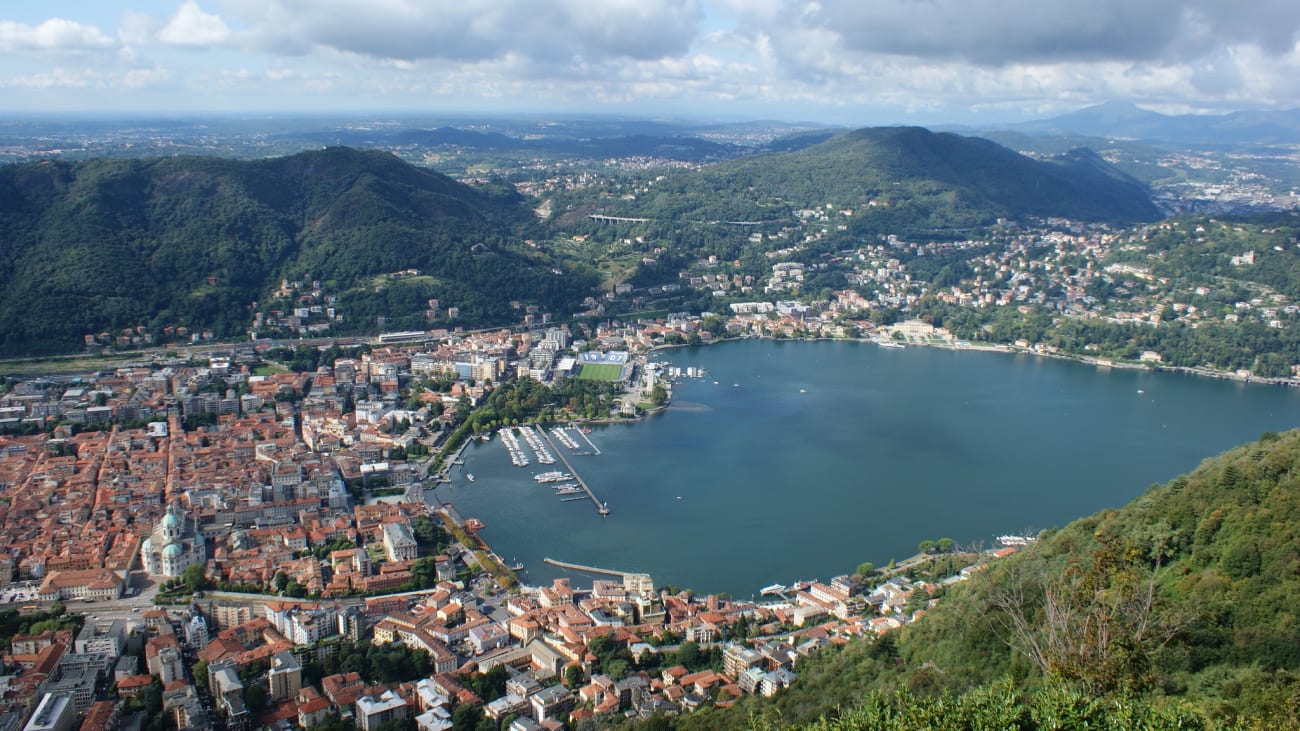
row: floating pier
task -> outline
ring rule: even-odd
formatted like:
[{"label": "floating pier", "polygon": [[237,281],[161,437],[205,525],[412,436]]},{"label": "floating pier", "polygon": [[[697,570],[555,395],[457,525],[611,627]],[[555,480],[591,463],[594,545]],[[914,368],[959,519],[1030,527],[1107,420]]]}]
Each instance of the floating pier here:
[{"label": "floating pier", "polygon": [[599,514],[603,516],[608,515],[610,511],[606,503],[599,500],[589,486],[572,466],[568,461],[562,450],[558,449],[551,441],[550,436],[542,429],[540,435],[546,442],[550,444],[555,453],[573,479],[596,507]]}]

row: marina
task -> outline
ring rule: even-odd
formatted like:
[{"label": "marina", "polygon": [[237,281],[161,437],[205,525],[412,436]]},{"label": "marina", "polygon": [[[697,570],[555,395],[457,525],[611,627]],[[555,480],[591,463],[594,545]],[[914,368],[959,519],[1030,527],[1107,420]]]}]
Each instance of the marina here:
[{"label": "marina", "polygon": [[576,452],[579,448],[578,443],[571,437],[563,427],[553,427],[551,431],[556,440],[569,449]]},{"label": "marina", "polygon": [[[597,512],[602,516],[607,516],[610,512],[607,503],[600,501],[596,496],[589,486],[580,476],[567,460],[562,451],[557,450],[558,457],[582,491],[585,492],[587,496],[597,508]],[[549,439],[543,431],[541,437],[549,442]]]},{"label": "marina", "polygon": [[543,431],[540,438],[538,432],[531,426],[522,426],[514,428],[522,437],[532,451],[538,463],[547,465],[554,464],[556,460],[548,447],[548,444],[544,444],[542,440],[546,435]]},{"label": "marina", "polygon": [[510,427],[500,429],[501,440],[509,453],[512,464],[517,467],[524,467],[529,465],[530,461],[525,455],[514,432]]},{"label": "marina", "polygon": [[[512,464],[517,467],[524,467],[531,463],[519,441],[520,435],[540,464],[552,464],[556,462],[556,454],[566,470],[551,470],[534,475],[533,480],[540,484],[564,483],[552,486],[556,495],[562,497],[562,502],[590,500],[596,508],[599,515],[605,516],[611,513],[607,503],[599,499],[591,488],[577,473],[569,463],[562,448],[557,446],[545,429],[527,425],[518,427],[505,427],[500,430],[501,443],[505,445]],[[566,431],[570,429],[586,441],[591,451],[577,452],[578,455],[593,456],[601,453],[584,431],[575,427],[555,427],[552,432],[563,446],[571,450],[581,449],[581,445]],[[472,482],[474,477],[467,475],[467,479]]]}]

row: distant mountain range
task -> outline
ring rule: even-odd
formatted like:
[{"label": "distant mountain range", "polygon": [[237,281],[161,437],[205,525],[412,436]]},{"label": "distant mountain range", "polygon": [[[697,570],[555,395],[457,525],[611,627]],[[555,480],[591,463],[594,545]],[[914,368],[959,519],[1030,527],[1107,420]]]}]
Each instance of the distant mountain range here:
[{"label": "distant mountain range", "polygon": [[1277,111],[1243,111],[1220,115],[1166,115],[1143,109],[1129,102],[1111,102],[1045,120],[1009,125],[1003,128],[1027,133],[1060,135],[1067,134],[1201,145],[1260,145],[1300,143],[1300,109]]},{"label": "distant mountain range", "polygon": [[381,142],[386,145],[431,148],[447,147],[473,150],[478,152],[543,153],[583,158],[610,158],[649,157],[698,162],[731,158],[752,152],[752,148],[716,142],[680,133],[673,134],[662,131],[624,135],[575,137],[560,134],[532,135],[524,137],[445,126],[432,129],[407,129],[379,134],[370,130],[320,132],[302,137],[313,137],[325,142],[363,147]]},{"label": "distant mountain range", "polygon": [[[252,308],[285,279],[319,280],[345,317],[342,328],[374,331],[379,316],[388,317],[389,329],[421,323],[428,298],[459,308],[462,319],[482,325],[520,320],[511,300],[566,312],[596,287],[591,271],[561,262],[520,243],[540,230],[528,205],[509,185],[476,189],[384,153],[334,148],[259,161],[198,157],[39,162],[0,167],[0,353],[7,356],[76,350],[84,335],[141,326],[153,333],[169,325],[212,330],[219,337],[241,334],[252,318]],[[395,283],[375,284],[376,274],[418,269],[423,276]]]}]

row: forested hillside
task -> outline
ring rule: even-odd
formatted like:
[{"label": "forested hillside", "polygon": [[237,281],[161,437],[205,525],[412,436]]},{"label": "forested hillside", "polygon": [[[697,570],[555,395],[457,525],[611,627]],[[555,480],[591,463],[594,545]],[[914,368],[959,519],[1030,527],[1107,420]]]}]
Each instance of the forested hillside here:
[{"label": "forested hillside", "polygon": [[[31,163],[0,168],[0,355],[75,351],[85,334],[142,326],[151,331],[170,325],[213,330],[217,337],[241,334],[252,316],[251,306],[286,279],[320,280],[345,313],[344,327],[375,328],[376,316],[418,316],[429,297],[460,309],[463,320],[479,324],[512,322],[521,316],[510,307],[511,299],[566,311],[593,288],[596,278],[583,267],[559,262],[521,245],[535,230],[535,218],[512,188],[474,189],[382,153],[335,148],[254,162],[199,157]],[[403,287],[375,287],[368,277],[415,268],[426,276]]]},{"label": "forested hillside", "polygon": [[830,205],[854,211],[846,220],[851,232],[863,234],[946,231],[991,223],[999,217],[1057,216],[1089,221],[1132,222],[1160,218],[1144,185],[1120,172],[1089,150],[1077,150],[1049,160],[1034,160],[987,140],[909,127],[860,129],[796,151],[750,156],[712,166],[699,172],[669,174],[634,197],[606,207],[605,212],[677,221],[767,221],[790,218],[792,210]]},{"label": "forested hillside", "polygon": [[1292,431],[1232,450],[1147,493],[1124,508],[1105,511],[1043,535],[1037,544],[949,591],[934,609],[903,631],[816,654],[799,666],[799,683],[772,701],[749,699],[730,710],[715,709],[680,719],[679,728],[785,727],[821,722],[819,727],[841,729],[1000,728],[1242,728],[1300,728],[1300,622],[1295,598],[1300,595],[1300,431]]}]

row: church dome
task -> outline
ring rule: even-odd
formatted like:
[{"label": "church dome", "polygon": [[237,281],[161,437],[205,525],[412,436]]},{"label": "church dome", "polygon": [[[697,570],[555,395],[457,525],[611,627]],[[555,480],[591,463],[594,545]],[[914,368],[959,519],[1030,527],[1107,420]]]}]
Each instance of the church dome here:
[{"label": "church dome", "polygon": [[164,558],[177,558],[181,556],[183,552],[182,547],[176,543],[168,543],[163,549],[162,554]]},{"label": "church dome", "polygon": [[181,529],[181,521],[175,514],[169,511],[163,516],[161,523],[163,527],[175,530]]},{"label": "church dome", "polygon": [[143,541],[141,545],[141,552],[146,554],[152,551],[152,542],[151,538],[147,537]]}]

